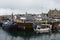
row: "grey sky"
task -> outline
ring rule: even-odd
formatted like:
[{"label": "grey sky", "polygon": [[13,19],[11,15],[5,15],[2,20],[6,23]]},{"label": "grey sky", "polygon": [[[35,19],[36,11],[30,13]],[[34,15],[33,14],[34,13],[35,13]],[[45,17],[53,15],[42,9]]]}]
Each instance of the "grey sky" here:
[{"label": "grey sky", "polygon": [[[29,13],[36,13],[34,14],[38,13],[45,12],[45,13],[48,12],[49,9],[55,9],[55,8],[59,10],[60,10],[60,0],[0,0],[0,15],[11,14],[14,9],[14,14],[21,13],[25,13],[27,11]],[[12,11],[12,9],[13,9],[13,10]]]}]

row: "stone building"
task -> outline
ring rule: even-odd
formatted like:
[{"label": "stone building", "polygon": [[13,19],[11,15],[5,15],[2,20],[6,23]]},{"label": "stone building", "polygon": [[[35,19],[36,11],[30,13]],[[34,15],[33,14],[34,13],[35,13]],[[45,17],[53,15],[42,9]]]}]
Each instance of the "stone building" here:
[{"label": "stone building", "polygon": [[60,18],[60,10],[54,9],[56,10],[49,10],[48,15],[48,17],[53,18]]}]

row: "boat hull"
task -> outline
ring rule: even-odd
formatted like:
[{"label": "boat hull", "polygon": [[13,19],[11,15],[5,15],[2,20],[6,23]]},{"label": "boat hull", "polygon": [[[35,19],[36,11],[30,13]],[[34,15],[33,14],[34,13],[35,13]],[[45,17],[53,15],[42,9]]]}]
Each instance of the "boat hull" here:
[{"label": "boat hull", "polygon": [[36,33],[49,33],[50,31],[50,29],[48,28],[44,29],[35,29]]},{"label": "boat hull", "polygon": [[19,31],[23,30],[21,31],[29,30],[33,30],[33,28],[32,23],[16,23],[15,25],[13,24],[9,26],[5,25],[1,27],[5,30],[11,30]]}]

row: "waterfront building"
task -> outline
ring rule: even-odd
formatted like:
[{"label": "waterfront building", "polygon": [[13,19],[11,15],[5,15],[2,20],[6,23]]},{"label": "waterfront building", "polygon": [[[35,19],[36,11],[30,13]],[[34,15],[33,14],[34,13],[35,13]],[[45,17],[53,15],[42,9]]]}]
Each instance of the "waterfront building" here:
[{"label": "waterfront building", "polygon": [[60,10],[55,9],[53,10],[49,10],[48,15],[48,17],[53,18],[54,18],[58,17],[56,18],[60,17]]}]

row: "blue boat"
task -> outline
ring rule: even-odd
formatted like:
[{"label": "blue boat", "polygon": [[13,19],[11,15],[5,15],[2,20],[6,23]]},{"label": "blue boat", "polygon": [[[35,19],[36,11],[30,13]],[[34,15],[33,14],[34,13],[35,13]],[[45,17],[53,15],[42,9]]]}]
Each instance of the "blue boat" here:
[{"label": "blue boat", "polygon": [[16,23],[15,23],[11,21],[8,20],[2,24],[2,28],[5,30],[11,30],[14,29],[12,30],[16,29],[16,25],[17,27]]}]

